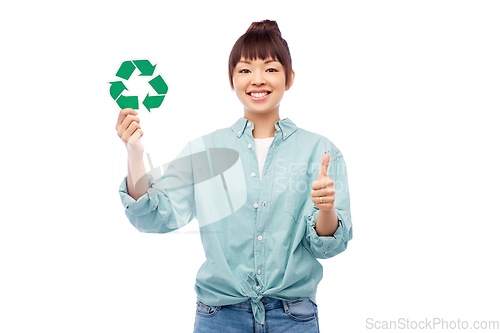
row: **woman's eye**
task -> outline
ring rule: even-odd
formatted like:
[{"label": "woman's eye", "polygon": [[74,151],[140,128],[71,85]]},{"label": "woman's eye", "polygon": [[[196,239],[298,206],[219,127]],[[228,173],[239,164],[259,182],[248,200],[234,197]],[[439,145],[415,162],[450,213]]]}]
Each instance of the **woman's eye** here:
[{"label": "woman's eye", "polygon": [[246,69],[242,69],[244,70],[240,70],[240,73],[247,73],[250,71]]},{"label": "woman's eye", "polygon": [[278,72],[277,71],[277,70],[273,68],[269,68],[268,71]]}]

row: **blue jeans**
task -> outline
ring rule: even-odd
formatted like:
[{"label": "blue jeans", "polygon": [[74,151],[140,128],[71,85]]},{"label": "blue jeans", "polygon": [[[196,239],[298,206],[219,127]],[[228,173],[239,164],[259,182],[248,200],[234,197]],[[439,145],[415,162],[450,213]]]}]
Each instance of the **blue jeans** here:
[{"label": "blue jeans", "polygon": [[210,306],[198,301],[197,304],[194,328],[194,333],[222,333],[226,332],[237,333],[279,333],[283,332],[292,333],[319,333],[318,312],[317,306],[310,299],[295,301],[285,301],[269,297],[264,297],[260,300],[263,302],[265,310],[265,324],[262,325],[255,321],[249,299],[237,304],[222,306]]}]

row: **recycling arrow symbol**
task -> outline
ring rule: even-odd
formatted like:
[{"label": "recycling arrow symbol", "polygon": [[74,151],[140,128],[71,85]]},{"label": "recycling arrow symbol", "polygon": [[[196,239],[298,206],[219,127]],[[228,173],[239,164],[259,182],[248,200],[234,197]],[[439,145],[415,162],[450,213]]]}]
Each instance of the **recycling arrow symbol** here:
[{"label": "recycling arrow symbol", "polygon": [[[121,65],[116,74],[116,76],[125,80],[129,80],[129,79],[136,69],[140,72],[139,76],[153,76],[156,66],[151,64],[149,60],[135,60],[133,61],[124,61]],[[148,83],[158,95],[151,95],[148,93],[142,103],[150,113],[152,108],[156,108],[160,107],[168,90],[168,86],[160,74],[148,81]],[[117,102],[118,106],[122,109],[126,108],[139,109],[139,101],[138,96],[126,96],[122,94],[125,90],[128,90],[122,81],[108,82],[111,84],[110,89],[110,96]]]}]

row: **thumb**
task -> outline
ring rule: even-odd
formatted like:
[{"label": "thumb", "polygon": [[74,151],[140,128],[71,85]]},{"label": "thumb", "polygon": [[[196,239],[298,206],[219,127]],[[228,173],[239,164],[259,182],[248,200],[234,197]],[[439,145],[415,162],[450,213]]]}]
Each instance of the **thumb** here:
[{"label": "thumb", "polygon": [[320,180],[326,177],[327,177],[327,170],[329,165],[330,155],[331,154],[327,153],[323,155],[322,161],[318,175],[317,180]]}]

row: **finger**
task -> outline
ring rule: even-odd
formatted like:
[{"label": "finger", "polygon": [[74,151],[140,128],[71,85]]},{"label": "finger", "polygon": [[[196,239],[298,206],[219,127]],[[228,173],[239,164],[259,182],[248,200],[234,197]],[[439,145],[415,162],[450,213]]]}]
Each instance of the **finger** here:
[{"label": "finger", "polygon": [[131,108],[124,108],[126,109],[122,109],[119,113],[117,123],[117,127],[122,124],[122,123],[126,116],[130,114],[135,115],[139,114],[138,113],[137,111]]},{"label": "finger", "polygon": [[139,124],[136,122],[132,122],[128,128],[124,131],[121,137],[124,141],[128,142],[136,130],[141,129]]},{"label": "finger", "polygon": [[312,189],[310,193],[311,197],[317,197],[321,196],[324,197],[330,194],[331,191],[327,191],[329,190],[325,188],[320,188],[322,189]]},{"label": "finger", "polygon": [[333,196],[326,196],[321,199],[318,197],[314,197],[313,196],[312,201],[317,207],[318,208],[333,208],[334,206],[335,198],[334,194]]},{"label": "finger", "polygon": [[128,140],[129,145],[130,144],[133,144],[142,137],[142,130],[139,128],[137,128],[132,134]]},{"label": "finger", "polygon": [[333,202],[334,202],[334,196],[322,196],[322,199],[319,198],[321,197],[313,197],[312,200],[315,204],[329,204]]},{"label": "finger", "polygon": [[313,190],[320,190],[324,188],[325,186],[322,180],[323,179],[318,179],[320,180],[313,181],[311,186]]},{"label": "finger", "polygon": [[139,117],[134,116],[130,115],[127,115],[123,121],[118,127],[117,125],[117,133],[121,138],[123,134],[123,133],[128,129],[133,122],[140,123],[140,121]]},{"label": "finger", "polygon": [[117,133],[119,137],[126,141],[133,132],[137,129],[138,124],[140,129],[141,127],[139,124],[140,120],[139,117],[128,115],[127,116],[123,122],[118,128]]},{"label": "finger", "polygon": [[127,115],[123,121],[121,126],[125,129],[129,127],[131,123],[135,121],[136,122],[140,124],[140,118],[136,116],[131,115]]},{"label": "finger", "polygon": [[323,155],[322,161],[318,175],[317,179],[319,180],[322,179],[327,176],[327,171],[329,163],[330,158],[330,154],[328,153],[327,153]]},{"label": "finger", "polygon": [[317,197],[332,197],[334,196],[336,192],[335,189],[330,189],[332,188],[325,187],[325,188],[314,190],[313,189],[310,193],[312,198]]}]

